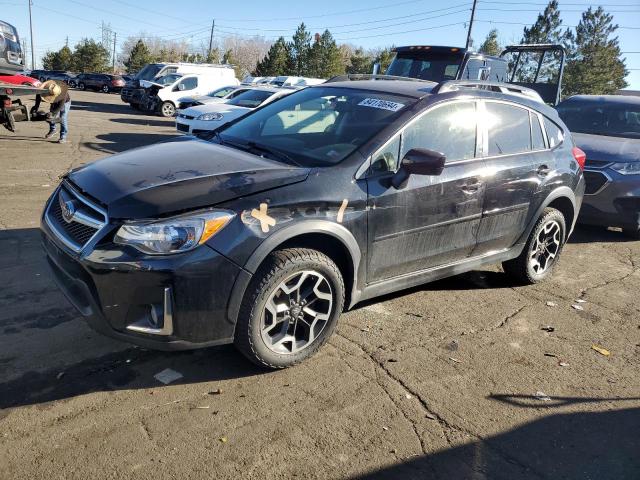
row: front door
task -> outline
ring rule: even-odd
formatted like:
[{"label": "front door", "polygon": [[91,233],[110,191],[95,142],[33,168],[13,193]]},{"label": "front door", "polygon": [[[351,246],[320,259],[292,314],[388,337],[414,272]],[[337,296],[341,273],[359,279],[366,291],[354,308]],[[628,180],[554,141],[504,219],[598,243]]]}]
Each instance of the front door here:
[{"label": "front door", "polygon": [[[482,178],[482,161],[476,158],[478,143],[475,101],[447,102],[431,109],[407,127],[374,155],[368,185],[368,283],[374,282],[459,261],[467,257],[475,246],[477,232],[481,218],[484,193]],[[444,153],[447,158],[444,170],[440,176],[411,175],[406,184],[396,189],[389,182],[404,155],[411,148],[426,148]]]}]

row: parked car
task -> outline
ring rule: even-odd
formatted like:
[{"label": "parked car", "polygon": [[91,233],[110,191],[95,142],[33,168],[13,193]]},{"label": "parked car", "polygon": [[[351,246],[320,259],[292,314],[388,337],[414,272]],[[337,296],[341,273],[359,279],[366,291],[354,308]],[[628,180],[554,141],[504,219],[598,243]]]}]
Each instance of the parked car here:
[{"label": "parked car", "polygon": [[46,81],[47,77],[47,76],[50,72],[46,70],[39,70],[35,69],[37,70],[31,70],[28,74],[30,77],[35,78],[42,82]]},{"label": "parked car", "polygon": [[44,76],[45,80],[54,80],[66,83],[71,86],[74,86],[76,82],[76,75],[70,72],[62,71],[50,71]]},{"label": "parked car", "polygon": [[569,98],[557,106],[559,114],[571,131],[576,144],[587,153],[587,161],[585,170],[586,188],[583,206],[578,221],[582,223],[607,227],[621,227],[625,233],[634,238],[640,238],[640,97],[609,95],[580,95]]},{"label": "parked car", "polygon": [[183,109],[198,105],[202,105],[210,103],[216,103],[223,102],[244,91],[247,90],[243,88],[241,89],[236,86],[225,86],[216,89],[205,95],[191,97],[191,96],[178,99],[178,110]]},{"label": "parked car", "polygon": [[[133,109],[140,109],[143,102],[142,98],[145,94],[145,88],[139,84],[143,81],[152,81],[170,74],[203,74],[209,77],[220,75],[220,81],[216,86],[229,85],[238,85],[239,83],[235,77],[235,73],[232,67],[228,65],[183,63],[156,63],[152,64],[148,64],[137,73],[134,80],[127,83],[121,92],[121,97],[122,101],[129,104]],[[204,94],[204,92],[197,94]]]},{"label": "parked car", "polygon": [[42,218],[43,244],[58,285],[93,327],[110,336],[152,348],[185,349],[233,342],[252,361],[272,369],[294,365],[316,352],[331,335],[342,311],[361,301],[496,262],[519,282],[534,283],[548,279],[574,226],[584,190],[584,154],[572,144],[570,133],[553,109],[512,87],[511,93],[493,92],[482,87],[457,90],[457,82],[440,84],[418,81],[348,81],[327,83],[293,92],[214,132],[209,139],[188,138],[132,150],[85,165],[66,174],[47,203]]},{"label": "parked car", "polygon": [[0,20],[0,74],[5,75],[11,75],[23,71],[24,67],[24,57],[17,30],[14,26],[6,22]]},{"label": "parked car", "polygon": [[180,111],[176,118],[176,129],[181,132],[195,135],[212,131],[231,121],[246,115],[254,109],[290,94],[295,90],[269,87],[256,87],[245,90],[227,101],[196,106]]},{"label": "parked car", "polygon": [[38,79],[30,77],[25,75],[16,74],[14,75],[0,75],[0,83],[8,83],[18,85],[22,85],[29,86],[38,87],[42,84]]},{"label": "parked car", "polygon": [[[156,112],[160,115],[166,117],[171,117],[175,115],[179,101],[186,94],[197,96],[203,95],[215,89],[228,84],[230,80],[235,80],[235,72],[231,69],[209,69],[203,73],[195,74],[172,74],[162,77],[158,77],[152,81],[141,81],[139,85],[146,87],[140,105],[144,110]],[[164,81],[167,77],[171,80]]]},{"label": "parked car", "polygon": [[121,76],[106,74],[84,73],[78,75],[76,79],[76,87],[82,90],[88,89],[98,91],[102,91],[103,93],[118,92],[124,87],[125,83]]}]

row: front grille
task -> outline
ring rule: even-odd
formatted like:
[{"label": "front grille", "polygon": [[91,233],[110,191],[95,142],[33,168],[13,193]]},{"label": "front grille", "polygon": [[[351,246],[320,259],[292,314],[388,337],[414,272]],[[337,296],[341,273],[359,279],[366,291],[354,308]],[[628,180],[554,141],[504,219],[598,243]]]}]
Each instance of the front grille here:
[{"label": "front grille", "polygon": [[[91,240],[107,223],[107,215],[103,210],[82,196],[69,186],[63,184],[51,198],[45,215],[47,223],[58,238],[69,247],[76,251],[81,251]],[[73,211],[71,216],[65,217],[62,206],[68,203]]]},{"label": "front grille", "polygon": [[585,183],[586,182],[585,194],[595,194],[599,192],[606,184],[609,180],[607,176],[601,172],[584,170]]},{"label": "front grille", "polygon": [[586,164],[588,167],[595,168],[602,168],[606,166],[612,162],[608,161],[596,160],[589,159],[588,156],[586,160]]},{"label": "front grille", "polygon": [[186,124],[176,123],[177,130],[181,132],[189,132],[189,125]]}]

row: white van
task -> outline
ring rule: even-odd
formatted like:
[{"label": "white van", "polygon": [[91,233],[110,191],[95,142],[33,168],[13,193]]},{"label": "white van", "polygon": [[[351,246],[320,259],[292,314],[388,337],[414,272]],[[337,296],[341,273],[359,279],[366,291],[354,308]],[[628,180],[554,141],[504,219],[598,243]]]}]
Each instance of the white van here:
[{"label": "white van", "polygon": [[187,96],[196,96],[205,95],[220,87],[239,84],[233,69],[229,68],[216,68],[206,67],[197,73],[181,74],[179,71],[150,81],[141,81],[141,85],[147,89],[145,102],[148,109],[157,111],[161,116],[168,117],[174,116],[180,98]]}]

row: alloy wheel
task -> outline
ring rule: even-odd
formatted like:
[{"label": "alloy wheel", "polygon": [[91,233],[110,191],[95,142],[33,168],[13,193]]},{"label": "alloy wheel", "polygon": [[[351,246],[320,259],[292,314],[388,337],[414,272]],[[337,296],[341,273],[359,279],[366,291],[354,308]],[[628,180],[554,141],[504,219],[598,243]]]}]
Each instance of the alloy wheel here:
[{"label": "alloy wheel", "polygon": [[561,246],[561,239],[562,229],[557,221],[552,220],[543,225],[539,230],[532,245],[529,256],[529,264],[534,273],[540,275],[549,269],[555,261]]},{"label": "alloy wheel", "polygon": [[270,350],[279,354],[291,354],[296,353],[310,346],[325,328],[330,318],[333,306],[333,296],[330,283],[322,274],[313,270],[304,270],[291,275],[279,284],[271,293],[267,301],[262,314],[260,329],[263,341]]}]

